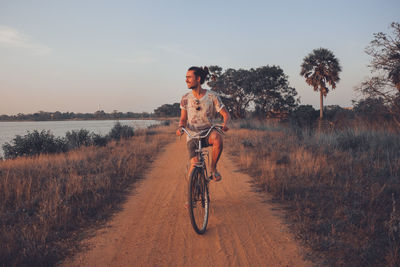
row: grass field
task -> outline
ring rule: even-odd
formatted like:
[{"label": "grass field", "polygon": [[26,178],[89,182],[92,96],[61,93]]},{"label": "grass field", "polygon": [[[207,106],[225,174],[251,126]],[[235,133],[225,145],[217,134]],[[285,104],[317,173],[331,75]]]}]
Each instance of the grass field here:
[{"label": "grass field", "polygon": [[115,211],[134,182],[142,177],[144,172],[162,147],[174,138],[172,126],[155,128],[145,131],[137,131],[131,139],[111,142],[105,147],[86,147],[60,154],[19,158],[12,160],[0,161],[0,266],[28,265],[33,266],[53,265],[73,250],[85,228],[101,223]]},{"label": "grass field", "polygon": [[[233,157],[241,170],[250,174],[261,191],[267,192],[286,207],[287,218],[293,232],[300,241],[312,251],[310,255],[318,265],[341,266],[400,266],[400,134],[391,130],[357,126],[321,132],[297,129],[284,125],[271,125],[260,123],[238,123],[225,137],[225,148]],[[75,250],[86,229],[102,223],[116,211],[130,188],[134,187],[134,182],[141,178],[151,162],[164,145],[174,139],[174,125],[135,133],[133,138],[117,142],[113,141],[105,147],[86,147],[60,154],[0,161],[0,241],[0,265],[8,266],[19,265],[53,265]]]},{"label": "grass field", "polygon": [[313,259],[321,265],[340,266],[400,266],[400,137],[398,133],[383,129],[366,129],[359,126],[322,132],[304,131],[281,125],[270,126],[265,124],[238,123],[235,128],[226,135],[227,151],[234,157],[241,170],[248,173],[254,178],[254,182],[265,192],[271,193],[275,199],[287,207],[286,213],[292,229],[301,242],[311,249]]}]

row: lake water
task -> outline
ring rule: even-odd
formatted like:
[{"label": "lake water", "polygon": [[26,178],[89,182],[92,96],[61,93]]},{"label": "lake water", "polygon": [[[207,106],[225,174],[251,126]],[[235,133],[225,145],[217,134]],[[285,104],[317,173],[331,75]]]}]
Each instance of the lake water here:
[{"label": "lake water", "polygon": [[[107,135],[117,121],[109,120],[93,120],[77,121],[41,121],[37,122],[35,121],[13,122],[0,122],[0,156],[4,156],[2,147],[6,142],[10,143],[16,135],[26,135],[28,131],[39,130],[37,131],[50,130],[55,136],[64,137],[67,131],[84,129],[102,135]],[[154,120],[118,120],[123,125],[127,125],[132,127],[135,129],[143,128],[160,123],[160,121]]]}]

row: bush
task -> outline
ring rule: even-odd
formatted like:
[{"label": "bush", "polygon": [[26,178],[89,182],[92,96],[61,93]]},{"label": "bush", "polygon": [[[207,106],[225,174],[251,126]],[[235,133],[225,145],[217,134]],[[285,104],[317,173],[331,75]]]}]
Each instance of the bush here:
[{"label": "bush", "polygon": [[73,130],[66,133],[66,140],[69,149],[73,149],[78,148],[82,146],[89,146],[93,144],[92,136],[91,136],[89,131],[84,129],[82,129],[78,131]]},{"label": "bush", "polygon": [[29,132],[23,136],[17,135],[12,141],[13,145],[9,143],[3,145],[4,154],[5,158],[15,158],[21,156],[31,156],[40,154],[44,153],[47,154],[54,153],[63,152],[67,151],[67,144],[65,139],[54,136],[49,130],[47,131],[44,130],[40,132],[34,130],[33,132]]},{"label": "bush", "polygon": [[118,121],[111,130],[109,134],[108,135],[109,138],[115,140],[126,139],[131,137],[134,136],[134,131],[133,127],[126,125],[121,125]]},{"label": "bush", "polygon": [[84,146],[89,146],[93,145],[98,146],[106,146],[109,140],[113,139],[114,140],[126,139],[134,136],[134,128],[126,125],[122,126],[118,121],[106,136],[102,136],[98,134],[92,133],[85,129],[68,131],[65,137],[56,137],[48,130],[28,132],[25,136],[21,136],[17,135],[12,142],[14,144],[7,143],[3,145],[4,154],[4,158],[7,159],[23,156],[32,156],[40,154],[45,154],[65,152]]},{"label": "bush", "polygon": [[301,128],[312,128],[313,125],[319,116],[319,112],[316,110],[310,105],[300,105],[289,115],[289,119],[290,125],[294,128],[298,127]]},{"label": "bush", "polygon": [[326,106],[324,109],[324,119],[325,119],[333,123],[335,129],[342,128],[342,129],[350,127],[355,116],[353,115],[355,115],[353,110],[346,109],[341,107],[337,105],[332,105],[330,106]]},{"label": "bush", "polygon": [[383,121],[381,120],[387,121],[391,120],[391,117],[389,113],[390,113],[388,107],[384,104],[384,100],[381,98],[367,98],[359,101],[354,104],[354,111],[356,115],[366,121],[373,122],[378,120]]},{"label": "bush", "polygon": [[98,146],[106,146],[108,142],[109,141],[107,136],[102,136],[98,134],[92,133],[91,136],[92,141],[93,145]]}]

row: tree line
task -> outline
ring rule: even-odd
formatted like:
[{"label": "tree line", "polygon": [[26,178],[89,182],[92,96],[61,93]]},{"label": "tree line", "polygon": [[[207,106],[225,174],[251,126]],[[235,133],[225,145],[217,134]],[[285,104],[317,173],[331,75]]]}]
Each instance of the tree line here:
[{"label": "tree line", "polygon": [[125,113],[115,110],[111,113],[107,113],[102,110],[100,110],[93,113],[85,113],[63,112],[58,111],[54,112],[49,112],[41,111],[31,114],[24,114],[20,113],[16,115],[0,115],[0,121],[40,121],[63,120],[68,120],[79,119],[83,120],[98,119],[134,119],[149,118],[154,117],[154,114],[149,113],[145,112],[140,113],[128,112]]}]

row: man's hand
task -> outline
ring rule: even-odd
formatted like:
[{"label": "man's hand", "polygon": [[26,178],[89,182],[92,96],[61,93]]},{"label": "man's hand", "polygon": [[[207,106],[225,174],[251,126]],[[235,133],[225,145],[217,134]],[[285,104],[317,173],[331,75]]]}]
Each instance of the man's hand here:
[{"label": "man's hand", "polygon": [[181,126],[177,129],[176,134],[178,136],[179,136],[183,135],[184,131],[182,130],[182,126]]},{"label": "man's hand", "polygon": [[229,130],[228,126],[227,126],[230,120],[230,116],[228,112],[224,106],[220,111],[220,113],[223,117],[224,121],[222,127],[223,125],[222,130],[225,132]]}]

